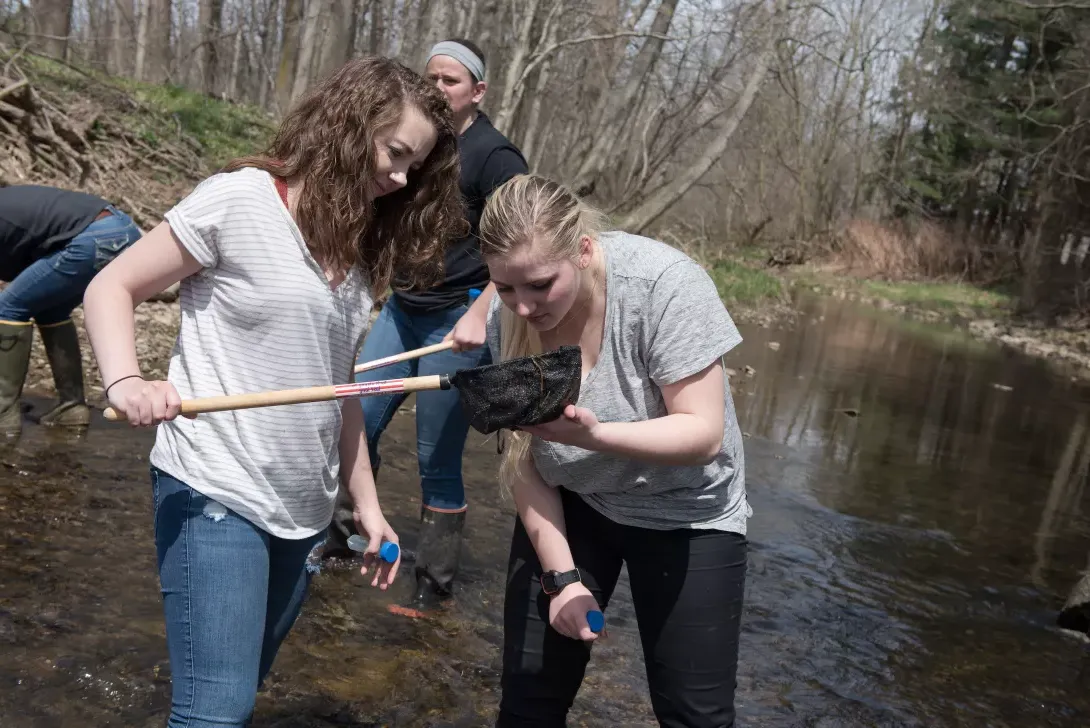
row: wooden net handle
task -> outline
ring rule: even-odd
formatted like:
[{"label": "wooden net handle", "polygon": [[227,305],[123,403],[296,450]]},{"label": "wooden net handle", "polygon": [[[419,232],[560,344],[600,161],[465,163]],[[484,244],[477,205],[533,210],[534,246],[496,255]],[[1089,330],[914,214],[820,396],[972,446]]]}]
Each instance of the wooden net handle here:
[{"label": "wooden net handle", "polygon": [[[226,395],[184,400],[181,404],[181,415],[187,415],[262,407],[304,403],[389,394],[442,389],[450,389],[450,379],[446,374],[429,376],[335,385],[331,385],[233,395]],[[108,406],[104,411],[104,418],[110,421],[124,421],[125,415]]]},{"label": "wooden net handle", "polygon": [[357,374],[404,361],[415,359],[430,354],[450,349],[454,343],[453,339],[436,344],[405,352],[395,355],[363,363],[354,367],[353,373]]}]

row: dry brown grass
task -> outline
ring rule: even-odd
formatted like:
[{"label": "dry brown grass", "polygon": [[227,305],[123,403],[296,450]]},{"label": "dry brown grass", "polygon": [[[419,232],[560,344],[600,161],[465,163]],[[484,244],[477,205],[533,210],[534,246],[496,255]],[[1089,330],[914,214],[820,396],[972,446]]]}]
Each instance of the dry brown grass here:
[{"label": "dry brown grass", "polygon": [[880,223],[864,219],[856,219],[845,225],[838,234],[832,246],[832,258],[844,271],[855,275],[899,280],[922,279],[965,279],[971,277],[974,269],[975,255],[973,246],[934,223],[918,222],[911,225],[894,223]]}]

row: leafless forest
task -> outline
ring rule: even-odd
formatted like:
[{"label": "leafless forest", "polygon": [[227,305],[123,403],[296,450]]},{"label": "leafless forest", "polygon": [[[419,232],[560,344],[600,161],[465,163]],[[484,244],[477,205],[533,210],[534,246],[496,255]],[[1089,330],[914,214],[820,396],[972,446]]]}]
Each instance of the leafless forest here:
[{"label": "leafless forest", "polygon": [[1026,311],[1077,312],[1087,308],[1084,262],[1090,243],[1085,225],[1087,121],[1090,116],[1090,2],[1015,0],[22,0],[0,0],[0,39],[73,64],[154,83],[171,83],[278,114],[313,81],[357,53],[391,55],[420,70],[429,45],[446,37],[468,37],[486,50],[490,86],[484,110],[524,150],[534,169],[572,184],[631,231],[648,231],[707,256],[747,246],[768,249],[787,262],[829,254],[859,270],[892,275],[963,278],[1016,285]]}]

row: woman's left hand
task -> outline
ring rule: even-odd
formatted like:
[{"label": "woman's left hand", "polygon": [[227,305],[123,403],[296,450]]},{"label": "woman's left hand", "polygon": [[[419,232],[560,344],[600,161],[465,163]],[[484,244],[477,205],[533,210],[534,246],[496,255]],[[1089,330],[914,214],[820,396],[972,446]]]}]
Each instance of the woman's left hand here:
[{"label": "woman's left hand", "polygon": [[592,411],[588,409],[569,404],[565,408],[562,416],[554,421],[533,426],[519,427],[523,431],[547,441],[578,447],[590,450],[594,450],[599,441],[597,435],[600,430],[601,425]]},{"label": "woman's left hand", "polygon": [[395,580],[401,560],[400,553],[396,562],[392,564],[378,559],[378,552],[383,542],[388,541],[398,545],[398,536],[387,522],[379,508],[361,509],[356,507],[353,514],[357,531],[368,540],[368,547],[364,555],[364,562],[360,573],[367,576],[369,569],[374,569],[374,575],[370,586],[376,586],[385,591]]}]

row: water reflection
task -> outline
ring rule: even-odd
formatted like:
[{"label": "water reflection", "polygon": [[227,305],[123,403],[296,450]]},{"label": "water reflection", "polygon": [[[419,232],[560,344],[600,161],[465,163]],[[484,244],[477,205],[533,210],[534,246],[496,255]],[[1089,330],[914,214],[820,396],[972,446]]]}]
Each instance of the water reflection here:
[{"label": "water reflection", "polygon": [[[783,503],[767,503],[753,523],[753,535],[766,557],[781,569],[777,579],[753,581],[755,625],[760,625],[764,599],[791,599],[791,623],[777,626],[779,651],[797,652],[806,667],[786,669],[789,684],[817,680],[837,693],[836,706],[868,705],[862,714],[850,712],[844,724],[999,725],[1085,725],[1090,714],[1085,653],[1051,623],[1090,551],[1085,483],[1090,459],[1087,426],[1088,390],[1049,374],[1044,366],[926,327],[911,329],[883,315],[827,301],[814,301],[796,334],[747,329],[747,347],[730,362],[757,372],[734,380],[740,420],[747,432],[753,485],[805,510],[785,520]],[[826,636],[845,631],[822,649],[795,636],[811,625]],[[780,592],[784,580],[802,586],[801,593]],[[830,611],[815,610],[826,594]],[[801,558],[799,541],[812,545]]]}]

